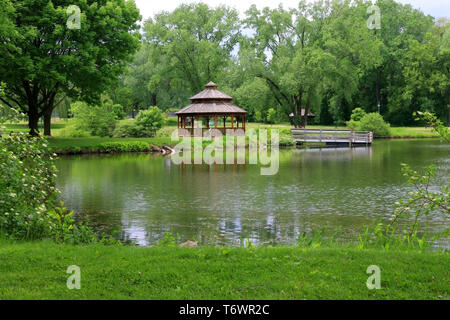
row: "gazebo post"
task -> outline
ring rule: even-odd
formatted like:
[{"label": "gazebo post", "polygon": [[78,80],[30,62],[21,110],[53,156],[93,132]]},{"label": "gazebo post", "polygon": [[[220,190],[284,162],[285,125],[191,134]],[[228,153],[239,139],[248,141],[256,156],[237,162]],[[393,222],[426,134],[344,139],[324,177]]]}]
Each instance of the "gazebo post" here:
[{"label": "gazebo post", "polygon": [[[225,135],[228,128],[233,130],[243,128],[245,131],[245,115],[246,111],[232,104],[232,97],[229,96],[217,90],[217,85],[211,82],[206,85],[203,91],[190,98],[191,104],[177,112],[178,117],[177,122],[177,127],[182,128],[191,132],[191,136],[195,134],[195,121],[202,120],[201,129],[203,134],[203,129],[211,129],[210,121],[213,116],[214,118],[214,128],[217,129],[220,127]],[[223,126],[219,126],[219,117],[223,117]],[[229,116],[231,120],[231,126],[227,128],[227,120]],[[187,119],[193,123],[189,126],[187,122]],[[202,124],[206,119],[206,126]],[[239,121],[243,121],[241,125],[239,125]]]}]

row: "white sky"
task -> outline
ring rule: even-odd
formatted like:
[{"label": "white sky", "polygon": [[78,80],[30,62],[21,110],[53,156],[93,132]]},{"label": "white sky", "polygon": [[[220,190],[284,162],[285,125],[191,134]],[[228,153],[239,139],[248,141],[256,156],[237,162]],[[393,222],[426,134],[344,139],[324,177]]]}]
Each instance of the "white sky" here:
[{"label": "white sky", "polygon": [[[284,8],[296,7],[299,1],[297,0],[202,0],[204,1],[195,0],[135,0],[137,6],[140,10],[144,21],[149,17],[161,11],[171,11],[181,4],[186,3],[204,2],[214,7],[220,4],[224,4],[230,7],[234,7],[242,14],[249,8],[251,4],[255,4],[260,9],[267,6],[273,8],[278,7],[279,3],[282,3]],[[438,18],[441,17],[445,17],[450,18],[450,0],[397,0],[397,2],[410,4],[415,8],[419,9],[425,13]]]}]

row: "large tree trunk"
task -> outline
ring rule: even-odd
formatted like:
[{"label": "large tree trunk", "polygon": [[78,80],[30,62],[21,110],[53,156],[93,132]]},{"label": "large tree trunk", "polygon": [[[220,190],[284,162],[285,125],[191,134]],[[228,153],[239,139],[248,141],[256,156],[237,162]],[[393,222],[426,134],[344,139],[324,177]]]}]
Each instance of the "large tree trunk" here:
[{"label": "large tree trunk", "polygon": [[157,98],[157,95],[154,93],[152,93],[151,95],[151,99],[150,103],[151,101],[151,106],[157,106],[157,100],[156,102]]},{"label": "large tree trunk", "polygon": [[31,104],[29,105],[28,116],[28,126],[30,130],[29,134],[32,136],[37,136],[39,135],[38,124],[39,119],[38,110],[37,106],[35,104]]},{"label": "large tree trunk", "polygon": [[51,136],[51,120],[52,112],[50,108],[50,111],[45,112],[43,116],[44,118],[44,136]]}]

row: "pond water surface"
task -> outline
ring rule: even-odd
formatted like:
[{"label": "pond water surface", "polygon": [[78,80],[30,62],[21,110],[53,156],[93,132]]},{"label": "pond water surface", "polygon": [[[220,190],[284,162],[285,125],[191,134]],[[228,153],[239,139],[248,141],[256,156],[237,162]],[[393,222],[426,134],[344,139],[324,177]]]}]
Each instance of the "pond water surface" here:
[{"label": "pond water surface", "polygon": [[[445,182],[450,172],[450,146],[433,139],[421,140],[378,140],[370,147],[350,148],[296,149],[281,149],[278,174],[271,176],[261,176],[259,165],[176,165],[167,157],[143,154],[103,155],[62,157],[57,164],[59,169],[58,186],[67,207],[89,217],[91,222],[107,231],[119,230],[123,239],[131,239],[142,245],[152,245],[163,237],[166,231],[178,236],[180,241],[196,240],[206,244],[214,240],[216,244],[237,245],[246,237],[254,243],[295,244],[299,234],[327,226],[331,229],[342,227],[341,236],[359,232],[378,218],[385,219],[392,215],[394,202],[403,197],[411,190],[400,171],[400,163],[407,163],[415,169],[420,169],[432,164],[437,167],[438,176],[432,185],[434,189]],[[449,219],[442,214],[431,214],[423,223],[423,228],[429,232],[436,232],[448,227]]]}]

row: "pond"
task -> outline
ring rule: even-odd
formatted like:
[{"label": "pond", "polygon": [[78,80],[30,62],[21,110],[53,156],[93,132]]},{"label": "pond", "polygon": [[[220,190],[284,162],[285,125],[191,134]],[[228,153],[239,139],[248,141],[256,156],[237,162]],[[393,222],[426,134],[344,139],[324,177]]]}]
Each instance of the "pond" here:
[{"label": "pond", "polygon": [[[392,215],[394,202],[405,196],[410,189],[400,171],[400,163],[407,163],[415,169],[420,169],[432,164],[436,166],[438,175],[431,188],[438,188],[450,175],[450,146],[433,139],[422,140],[376,140],[371,147],[349,148],[293,149],[281,149],[278,174],[271,176],[262,176],[258,165],[176,165],[167,157],[149,154],[91,155],[64,157],[58,160],[59,177],[57,183],[66,206],[79,214],[87,216],[92,223],[106,231],[119,230],[123,240],[133,239],[139,245],[152,245],[162,238],[165,232],[170,232],[181,240],[196,240],[203,244],[213,243],[228,245],[239,245],[242,239],[249,239],[255,244],[295,244],[299,234],[326,227],[332,230],[341,228],[340,237],[348,237],[379,219],[385,219]],[[422,222],[424,230],[433,233],[448,227],[449,220],[442,214],[432,214]]]}]

